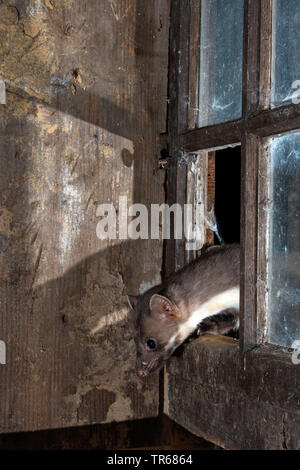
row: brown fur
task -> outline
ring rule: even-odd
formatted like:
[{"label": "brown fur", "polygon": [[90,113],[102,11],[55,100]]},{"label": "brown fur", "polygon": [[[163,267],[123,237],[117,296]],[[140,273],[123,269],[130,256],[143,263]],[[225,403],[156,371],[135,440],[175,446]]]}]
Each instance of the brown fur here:
[{"label": "brown fur", "polygon": [[[240,251],[238,245],[222,245],[224,246],[210,248],[201,256],[174,274],[162,284],[151,289],[136,299],[131,298],[131,302],[134,309],[136,322],[137,372],[142,377],[160,368],[177,347],[188,337],[178,333],[186,329],[181,327],[186,324],[192,313],[215,296],[239,285],[239,267]],[[202,332],[200,324],[200,335],[204,330],[224,334],[237,325],[237,312],[231,310],[226,321],[222,316],[222,323],[217,321],[211,321],[211,329],[208,322],[203,322]],[[147,342],[150,338],[155,340],[156,344],[155,350],[150,350],[147,346]]]}]

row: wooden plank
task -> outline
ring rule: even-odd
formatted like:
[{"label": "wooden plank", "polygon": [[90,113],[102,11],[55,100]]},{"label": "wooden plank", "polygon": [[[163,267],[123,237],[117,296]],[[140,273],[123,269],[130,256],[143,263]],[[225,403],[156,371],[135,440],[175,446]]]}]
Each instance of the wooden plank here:
[{"label": "wooden plank", "polygon": [[243,116],[246,117],[256,112],[259,102],[259,87],[260,65],[260,31],[261,9],[261,0],[248,0],[244,2],[245,6],[244,19],[244,49],[243,72]]},{"label": "wooden plank", "polygon": [[[207,335],[194,341],[184,347],[181,357],[173,357],[169,363],[166,378],[168,386],[169,399],[168,412],[171,418],[192,432],[224,448],[240,450],[251,449],[298,449],[300,445],[299,427],[300,423],[299,392],[300,378],[298,368],[292,363],[288,354],[279,348],[268,346],[255,349],[245,356],[244,361],[240,361],[239,345],[235,339]],[[288,382],[279,378],[288,376]]]},{"label": "wooden plank", "polygon": [[[168,170],[167,177],[167,203],[171,206],[178,203],[183,208],[186,201],[186,187],[187,169],[186,164],[180,162],[180,157],[175,157],[174,161]],[[185,239],[184,234],[181,239],[174,239],[174,220],[171,218],[171,238],[165,241],[165,252],[164,275],[167,276],[184,266],[185,260]],[[182,223],[184,223],[183,214],[182,210]],[[175,156],[177,153],[172,152]]]},{"label": "wooden plank", "polygon": [[157,136],[165,131],[166,117],[169,5],[165,0],[88,2],[63,0],[53,3],[53,8],[28,8],[27,2],[18,2],[18,7],[0,5],[1,18],[11,26],[2,29],[1,51],[6,57],[4,80],[8,83],[7,106],[0,106],[1,188],[0,338],[7,344],[7,364],[0,367],[0,432],[14,432],[131,420],[155,416],[158,412],[158,378],[154,377],[142,385],[135,375],[135,347],[125,293],[136,294],[159,282],[162,262],[162,241],[99,240],[96,235],[96,209],[100,203],[113,203],[117,209],[120,195],[128,196],[128,203],[164,203],[164,176],[161,171],[153,175],[160,150]]},{"label": "wooden plank", "polygon": [[206,239],[206,225],[205,220],[207,213],[207,193],[208,163],[208,152],[202,152],[201,154],[195,155],[191,155],[187,169],[187,185],[186,204],[190,204],[193,208],[192,213],[192,227],[195,231],[196,226],[198,230],[197,240],[193,239],[186,240],[185,253],[185,263],[188,263],[197,257],[205,243]]},{"label": "wooden plank", "polygon": [[190,16],[191,20],[190,27],[189,65],[189,96],[188,119],[188,128],[191,129],[197,126],[199,102],[199,81],[200,59],[200,17],[201,3],[197,0],[191,0],[190,5],[191,11]]},{"label": "wooden plank", "polygon": [[216,148],[238,143],[241,141],[242,123],[239,119],[238,121],[236,121],[210,126],[189,131],[180,135],[178,140],[181,148],[188,152],[196,152],[202,150],[214,149]]},{"label": "wooden plank", "polygon": [[254,133],[259,136],[264,137],[282,133],[287,132],[291,130],[295,130],[300,128],[300,109],[298,105],[290,105],[262,112],[248,120],[245,125],[248,132]]},{"label": "wooden plank", "polygon": [[240,317],[240,343],[242,352],[252,348],[256,345],[257,326],[256,311],[256,295],[257,255],[257,179],[258,159],[259,143],[258,138],[252,135],[247,135],[242,144],[241,192],[241,278],[240,282],[241,290],[240,309],[241,307]]},{"label": "wooden plank", "polygon": [[170,141],[180,133],[187,129],[188,121],[189,80],[189,58],[190,14],[191,14],[190,3],[188,0],[171,0],[170,32],[169,67],[169,113],[168,118]]},{"label": "wooden plank", "polygon": [[[207,213],[214,211],[215,199],[215,156],[216,152],[212,151],[213,152],[208,152],[208,165],[207,188]],[[214,232],[208,228],[206,231],[206,245],[214,245]]]},{"label": "wooden plank", "polygon": [[184,133],[179,136],[179,144],[186,152],[195,152],[207,149],[212,149],[236,143],[241,142],[242,134],[244,130],[262,137],[286,132],[300,128],[300,110],[298,105],[289,105],[287,106],[262,112],[254,116],[249,117],[246,121],[236,121],[203,128],[197,129]]},{"label": "wooden plank", "polygon": [[[186,204],[192,205],[193,209],[196,199],[197,176],[196,174],[199,169],[199,162],[197,162],[197,155],[191,155],[188,162],[187,171],[186,194]],[[185,262],[187,263],[193,260],[197,256],[196,251],[191,249],[192,250],[186,250],[185,255]],[[194,210],[192,216],[193,218],[192,223],[196,222],[194,218],[195,215]],[[189,241],[185,242],[189,244]]]},{"label": "wooden plank", "polygon": [[261,50],[260,59],[260,108],[265,110],[270,108],[271,94],[271,67],[272,45],[272,0],[261,0],[261,37],[260,52]]},{"label": "wooden plank", "polygon": [[181,450],[218,450],[217,446],[202,439],[192,434],[175,423],[165,415],[160,418],[152,418],[121,423],[113,423],[55,430],[39,431],[28,433],[21,433],[0,435],[0,446],[1,450],[113,450],[156,450],[160,449]]},{"label": "wooden plank", "polygon": [[[190,2],[187,0],[171,0],[170,34],[169,61],[169,84],[168,129],[170,146],[169,151],[173,159],[167,171],[167,190],[166,201],[170,206],[177,202],[183,207],[186,195],[186,176],[187,172],[185,161],[186,156],[178,143],[178,134],[188,127],[188,120],[189,68],[188,70],[189,52],[189,40],[188,42],[190,27]],[[180,240],[175,240],[173,236],[173,226],[171,226],[171,239],[166,241],[165,246],[165,258],[164,267],[165,275],[168,275],[184,265],[185,253],[185,242],[184,237]]]},{"label": "wooden plank", "polygon": [[268,311],[267,302],[268,280],[268,252],[269,246],[270,214],[270,210],[272,202],[270,198],[270,157],[268,149],[268,143],[267,139],[262,139],[259,146],[258,179],[258,225],[257,256],[257,336],[256,338],[258,345],[266,341],[266,315]]},{"label": "wooden plank", "polygon": [[130,447],[139,447],[148,445],[159,446],[161,443],[161,437],[157,430],[161,425],[159,418],[140,419],[139,420],[117,423],[98,424],[59,429],[52,429],[30,432],[24,432],[4,434],[0,434],[0,450],[77,450],[109,450],[124,449]]}]

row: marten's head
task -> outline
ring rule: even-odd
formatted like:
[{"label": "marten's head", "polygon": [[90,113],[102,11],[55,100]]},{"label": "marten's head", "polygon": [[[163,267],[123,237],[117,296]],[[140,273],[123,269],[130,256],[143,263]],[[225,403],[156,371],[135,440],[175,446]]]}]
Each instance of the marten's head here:
[{"label": "marten's head", "polygon": [[180,340],[179,329],[181,316],[178,308],[171,300],[164,296],[156,293],[150,296],[144,295],[137,297],[129,296],[129,302],[135,316],[137,360],[136,365],[136,372],[139,377],[145,377],[156,370],[160,369],[182,341]]}]

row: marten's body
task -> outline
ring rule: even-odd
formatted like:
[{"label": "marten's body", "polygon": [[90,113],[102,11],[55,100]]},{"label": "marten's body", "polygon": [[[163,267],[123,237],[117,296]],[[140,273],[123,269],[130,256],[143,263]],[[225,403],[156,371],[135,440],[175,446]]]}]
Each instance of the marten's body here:
[{"label": "marten's body", "polygon": [[[161,367],[179,345],[183,343],[197,328],[200,335],[206,332],[221,334],[226,334],[231,330],[239,328],[239,292],[240,252],[239,245],[222,245],[224,246],[210,248],[201,256],[174,274],[162,284],[151,289],[137,298],[130,298],[131,305],[135,312],[137,333],[136,341],[137,347],[137,374],[143,378]],[[216,315],[221,313],[220,321]]]}]

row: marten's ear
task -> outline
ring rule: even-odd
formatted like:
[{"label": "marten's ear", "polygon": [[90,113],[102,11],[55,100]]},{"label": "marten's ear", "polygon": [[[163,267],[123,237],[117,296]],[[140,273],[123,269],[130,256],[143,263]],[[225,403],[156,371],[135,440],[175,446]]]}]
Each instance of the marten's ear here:
[{"label": "marten's ear", "polygon": [[127,295],[127,301],[129,305],[129,306],[133,311],[135,308],[138,300],[138,296]]},{"label": "marten's ear", "polygon": [[180,313],[177,306],[173,302],[167,298],[157,294],[155,294],[151,297],[149,305],[151,313],[158,314],[161,319],[165,321],[178,319],[180,317]]}]

